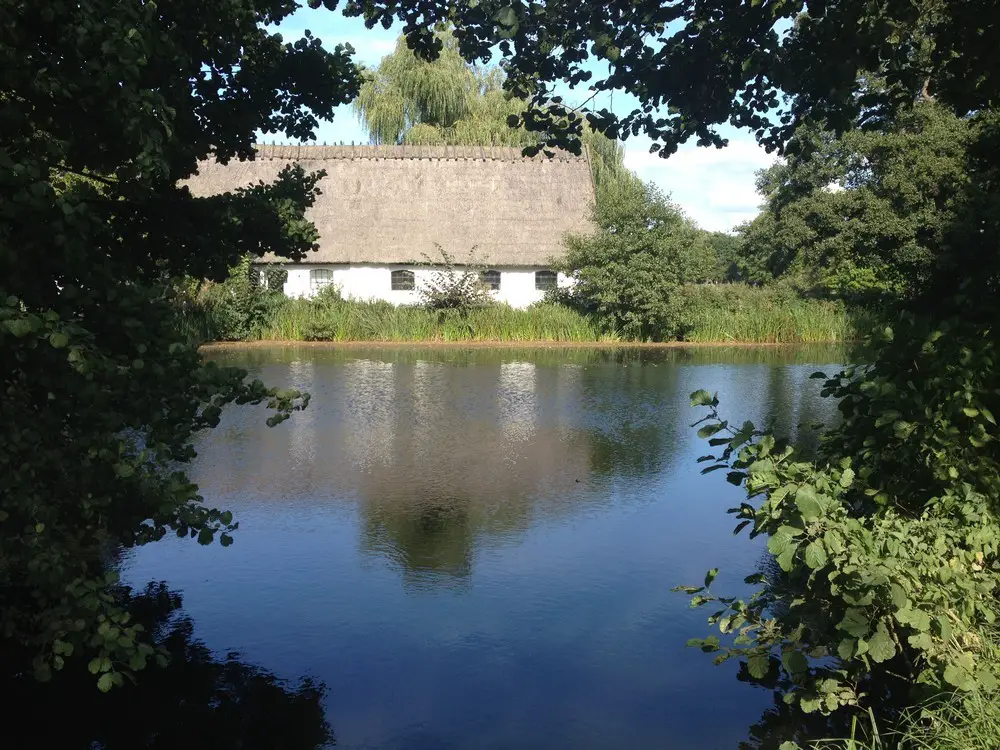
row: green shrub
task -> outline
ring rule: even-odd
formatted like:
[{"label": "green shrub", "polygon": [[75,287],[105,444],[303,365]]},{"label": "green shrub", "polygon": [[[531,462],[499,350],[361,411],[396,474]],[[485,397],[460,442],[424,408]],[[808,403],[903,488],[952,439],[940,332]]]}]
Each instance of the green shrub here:
[{"label": "green shrub", "polygon": [[427,310],[454,310],[462,313],[496,304],[489,288],[481,281],[481,273],[486,269],[475,259],[475,248],[470,252],[468,262],[461,265],[457,264],[454,257],[439,245],[435,245],[440,255],[440,259],[433,259],[424,254],[425,264],[435,269],[417,290],[422,304]]},{"label": "green shrub", "polygon": [[726,470],[729,481],[746,488],[748,501],[729,511],[752,536],[765,535],[776,567],[745,579],[756,588],[749,597],[718,597],[710,589],[716,570],[707,575],[704,586],[685,587],[695,606],[716,602],[720,610],[709,618],[722,634],[695,642],[720,660],[744,658],[749,676],[760,681],[778,679],[790,688],[786,698],[806,712],[886,708],[887,702],[876,686],[894,681],[904,700],[915,702],[930,695],[996,690],[995,658],[985,649],[981,635],[995,626],[1000,579],[1000,453],[1000,432],[994,415],[1000,408],[1000,392],[997,388],[997,343],[990,327],[969,316],[934,324],[905,314],[874,343],[870,367],[850,367],[825,382],[824,394],[838,399],[843,423],[825,432],[817,455],[808,459],[785,441],[748,423],[735,427],[718,418],[718,400],[703,390],[692,395],[692,403],[710,408],[699,435],[722,451],[704,471]]},{"label": "green shrub", "polygon": [[210,323],[208,327],[215,339],[237,341],[257,338],[258,332],[277,308],[284,304],[285,297],[281,290],[283,270],[272,268],[262,273],[251,265],[251,259],[245,256],[237,265],[230,269],[229,277],[222,284],[210,284],[201,292],[200,301]]},{"label": "green shrub", "polygon": [[684,261],[692,256],[699,234],[676,206],[668,202],[655,187],[635,182],[626,182],[606,190],[593,215],[598,231],[588,235],[571,235],[566,239],[567,255],[559,265],[561,271],[575,276],[577,282],[569,291],[561,293],[563,301],[600,321],[603,328],[629,339],[666,341],[676,333],[680,317],[680,305],[676,295],[684,277]]}]

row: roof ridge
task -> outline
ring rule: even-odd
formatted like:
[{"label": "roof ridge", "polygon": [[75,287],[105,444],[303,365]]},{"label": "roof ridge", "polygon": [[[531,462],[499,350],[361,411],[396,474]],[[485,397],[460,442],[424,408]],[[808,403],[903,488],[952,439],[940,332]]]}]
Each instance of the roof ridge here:
[{"label": "roof ridge", "polygon": [[423,159],[474,160],[515,162],[538,161],[586,161],[586,154],[576,155],[564,150],[552,149],[554,156],[550,158],[541,152],[533,157],[523,156],[521,147],[499,146],[457,146],[451,145],[439,146],[417,145],[335,145],[331,146],[307,144],[258,144],[255,148],[258,158],[268,159],[321,161],[325,160],[384,159]]}]

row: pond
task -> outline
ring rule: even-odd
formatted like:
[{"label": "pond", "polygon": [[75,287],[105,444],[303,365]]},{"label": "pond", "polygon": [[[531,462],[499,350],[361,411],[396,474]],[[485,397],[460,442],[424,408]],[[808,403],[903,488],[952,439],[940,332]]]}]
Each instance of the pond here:
[{"label": "pond", "polygon": [[[311,391],[310,408],[271,430],[264,426],[264,409],[230,409],[219,428],[202,436],[191,472],[209,505],[232,510],[241,525],[230,548],[171,539],[132,552],[122,564],[126,580],[137,586],[159,579],[181,594],[197,638],[217,655],[239,650],[240,658],[291,682],[308,676],[321,686],[325,716],[341,748],[732,748],[764,730],[751,728],[774,703],[773,693],[738,680],[736,664],[712,667],[711,658],[684,642],[708,634],[705,609],[692,610],[673,585],[700,583],[709,567],[721,568],[715,590],[739,594],[744,577],[760,567],[763,545],[732,533],[734,522],[724,511],[744,497],[720,472],[702,476],[696,459],[708,450],[689,425],[701,416],[689,406],[688,394],[701,387],[719,392],[722,412],[732,421],[775,419],[780,430],[810,439],[804,424],[833,418],[835,409],[808,376],[817,369],[833,370],[847,355],[838,349],[521,349],[276,347],[215,351],[211,357],[247,368],[268,383]],[[746,746],[771,746],[765,735]]]}]

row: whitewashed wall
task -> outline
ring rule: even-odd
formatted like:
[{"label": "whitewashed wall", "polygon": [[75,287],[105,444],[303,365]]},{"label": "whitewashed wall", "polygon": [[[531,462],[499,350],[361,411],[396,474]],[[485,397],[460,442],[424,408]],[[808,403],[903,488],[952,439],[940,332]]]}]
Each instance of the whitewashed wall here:
[{"label": "whitewashed wall", "polygon": [[[290,297],[311,297],[310,280],[310,271],[314,269],[328,269],[333,271],[333,284],[338,287],[343,297],[363,301],[384,300],[397,304],[416,304],[420,301],[418,289],[429,280],[435,272],[434,268],[402,265],[363,265],[298,264],[287,266],[288,277],[284,287],[285,294]],[[535,289],[535,271],[540,268],[510,267],[500,267],[490,270],[499,270],[501,274],[500,290],[492,292],[498,301],[522,308],[539,301],[544,297],[544,292]],[[409,270],[414,272],[417,291],[395,291],[391,289],[391,274],[392,270]],[[561,287],[570,285],[573,280],[559,273],[556,283]]]}]

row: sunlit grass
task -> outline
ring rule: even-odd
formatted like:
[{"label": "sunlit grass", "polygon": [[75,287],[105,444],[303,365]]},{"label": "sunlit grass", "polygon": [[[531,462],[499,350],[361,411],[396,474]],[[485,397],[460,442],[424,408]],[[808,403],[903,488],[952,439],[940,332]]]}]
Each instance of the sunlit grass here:
[{"label": "sunlit grass", "polygon": [[854,341],[864,338],[875,316],[863,311],[849,308],[838,302],[803,298],[771,288],[761,288],[733,284],[729,285],[703,285],[688,287],[684,290],[685,304],[683,340],[702,343],[813,343]]},{"label": "sunlit grass", "polygon": [[[549,342],[576,343],[625,341],[624,337],[602,325],[599,320],[564,305],[545,302],[520,310],[501,304],[460,313],[454,310],[434,311],[418,306],[399,306],[383,301],[366,302],[338,299],[319,300],[291,299],[277,296],[271,299],[246,340],[358,342]],[[804,299],[784,291],[733,284],[684,287],[680,341],[698,344],[821,344],[851,342],[864,339],[876,319],[874,314],[831,301]],[[191,340],[201,342],[218,340],[224,327],[216,317],[223,314],[217,302],[209,301],[182,314],[180,322]]]},{"label": "sunlit grass", "polygon": [[290,341],[334,341],[411,342],[415,341],[580,342],[615,340],[613,336],[604,335],[585,317],[563,306],[552,304],[538,304],[526,309],[515,309],[503,304],[461,313],[453,311],[433,311],[413,306],[396,306],[386,302],[366,302],[342,301],[330,304],[319,304],[304,300],[289,300],[275,308],[257,331],[256,338],[263,340]]}]

